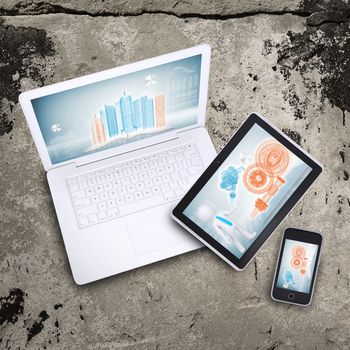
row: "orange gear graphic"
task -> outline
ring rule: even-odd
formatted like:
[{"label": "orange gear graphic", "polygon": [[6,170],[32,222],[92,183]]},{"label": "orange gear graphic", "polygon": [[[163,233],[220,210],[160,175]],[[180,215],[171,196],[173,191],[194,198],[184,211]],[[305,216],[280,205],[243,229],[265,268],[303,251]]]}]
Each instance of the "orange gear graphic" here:
[{"label": "orange gear graphic", "polygon": [[261,212],[266,210],[268,206],[266,202],[259,198],[258,198],[255,203],[255,207]]},{"label": "orange gear graphic", "polygon": [[245,186],[249,191],[253,193],[260,194],[265,192],[269,190],[273,183],[273,175],[271,171],[263,164],[256,164],[251,165],[247,167],[243,175],[243,182]]},{"label": "orange gear graphic", "polygon": [[256,158],[255,156],[256,163],[262,164],[266,167],[271,171],[273,175],[277,175],[283,173],[287,169],[289,162],[289,157],[288,150],[284,146],[277,142],[273,140],[268,140],[261,144],[258,149],[256,153]]},{"label": "orange gear graphic", "polygon": [[300,257],[296,257],[294,256],[291,260],[291,266],[295,268],[300,268],[302,264],[302,259]]},{"label": "orange gear graphic", "polygon": [[300,269],[300,274],[303,275],[307,272],[306,271],[307,258],[305,257],[306,253],[304,247],[300,246],[294,246],[292,250],[292,258],[290,263],[292,267],[296,269]]}]

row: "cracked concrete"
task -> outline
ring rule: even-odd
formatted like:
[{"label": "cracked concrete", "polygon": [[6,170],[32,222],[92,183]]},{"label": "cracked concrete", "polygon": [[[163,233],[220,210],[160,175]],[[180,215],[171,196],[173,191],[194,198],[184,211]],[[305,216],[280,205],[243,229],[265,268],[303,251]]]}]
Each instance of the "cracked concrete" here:
[{"label": "cracked concrete", "polygon": [[[350,345],[349,286],[350,281],[349,266],[350,191],[349,184],[350,160],[349,52],[350,48],[349,5],[341,1],[168,1],[57,1],[0,1],[0,153],[1,157],[0,254],[0,349],[216,349],[348,349]],[[205,248],[79,288],[73,282],[43,169],[17,100],[18,94],[22,91],[194,45],[205,42],[213,46],[207,114],[207,127],[218,151],[251,111],[260,111],[298,143],[323,162],[326,170],[283,222],[269,241],[244,272],[235,272]],[[281,233],[290,225],[323,232],[325,238],[323,254],[313,304],[306,309],[274,303],[269,296]]]}]

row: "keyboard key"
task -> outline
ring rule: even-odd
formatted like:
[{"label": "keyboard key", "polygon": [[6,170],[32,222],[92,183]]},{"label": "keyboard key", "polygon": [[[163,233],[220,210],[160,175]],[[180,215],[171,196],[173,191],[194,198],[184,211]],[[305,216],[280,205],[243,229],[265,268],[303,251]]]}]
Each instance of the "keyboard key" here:
[{"label": "keyboard key", "polygon": [[170,164],[175,162],[175,158],[174,155],[171,155],[167,156],[167,162],[170,163]]},{"label": "keyboard key", "polygon": [[112,209],[108,209],[107,212],[107,216],[110,217],[114,218],[118,216],[119,214],[119,209],[117,208],[110,208]]},{"label": "keyboard key", "polygon": [[126,188],[124,187],[122,187],[118,189],[118,191],[119,195],[124,196],[127,192]]},{"label": "keyboard key", "polygon": [[74,204],[76,208],[80,208],[90,205],[90,199],[87,197],[84,198],[76,201],[74,201]]},{"label": "keyboard key", "polygon": [[201,166],[191,166],[193,167],[189,167],[188,170],[189,174],[191,175],[196,174],[201,172],[202,168]]},{"label": "keyboard key", "polygon": [[170,172],[174,171],[174,166],[171,164],[169,164],[165,166],[165,170],[168,172]]},{"label": "keyboard key", "polygon": [[134,197],[133,194],[129,193],[125,195],[125,199],[127,203],[129,203],[133,201],[134,201]]},{"label": "keyboard key", "polygon": [[168,174],[166,174],[162,176],[163,182],[167,183],[170,182],[171,178],[172,177]]},{"label": "keyboard key", "polygon": [[135,200],[139,200],[143,198],[143,195],[141,191],[138,191],[134,193],[134,196]]},{"label": "keyboard key", "polygon": [[114,174],[111,172],[106,174],[106,178],[108,181],[112,181],[114,178]]},{"label": "keyboard key", "polygon": [[121,179],[121,182],[122,186],[126,186],[126,185],[130,184],[130,180],[129,177],[125,177]]},{"label": "keyboard key", "polygon": [[160,192],[160,187],[158,186],[156,186],[152,188],[152,192],[154,195],[158,195],[161,191]]},{"label": "keyboard key", "polygon": [[182,160],[184,157],[183,153],[181,152],[180,152],[175,155],[175,159],[178,161]]},{"label": "keyboard key", "polygon": [[89,215],[93,213],[97,213],[98,212],[97,205],[93,205],[83,208],[79,208],[77,211],[77,215],[80,216],[85,216]]},{"label": "keyboard key", "polygon": [[131,184],[127,186],[127,189],[128,193],[131,193],[135,191],[136,189],[135,185],[133,184]]},{"label": "keyboard key", "polygon": [[148,171],[148,176],[151,178],[155,176],[156,176],[156,171],[153,169],[152,169]]},{"label": "keyboard key", "polygon": [[105,182],[106,181],[104,175],[101,175],[96,177],[97,184],[101,184]]},{"label": "keyboard key", "polygon": [[89,178],[87,181],[89,186],[95,186],[97,183],[96,179],[94,178]]},{"label": "keyboard key", "polygon": [[136,184],[136,189],[139,191],[144,189],[144,184],[141,182]]},{"label": "keyboard key", "polygon": [[156,160],[152,159],[154,160],[150,160],[149,163],[150,168],[153,169],[157,167],[157,163]]},{"label": "keyboard key", "polygon": [[80,190],[79,189],[79,184],[76,182],[72,182],[70,183],[69,184],[69,188],[71,192],[76,191]]},{"label": "keyboard key", "polygon": [[121,185],[121,181],[119,180],[114,180],[112,183],[113,187],[116,188],[120,187]]},{"label": "keyboard key", "polygon": [[79,189],[80,189],[82,190],[87,188],[88,186],[87,182],[86,180],[82,180],[80,181],[79,182]]},{"label": "keyboard key", "polygon": [[180,178],[179,173],[176,171],[174,171],[171,175],[172,180],[176,180]]},{"label": "keyboard key", "polygon": [[140,181],[143,181],[147,179],[148,178],[148,174],[144,172],[143,172],[141,173],[140,173],[139,177]]},{"label": "keyboard key", "polygon": [[123,169],[123,175],[126,176],[130,176],[132,172],[131,172],[130,168],[127,168]]},{"label": "keyboard key", "polygon": [[109,192],[109,196],[112,198],[118,197],[117,196],[118,194],[116,190],[114,189],[113,189]]},{"label": "keyboard key", "polygon": [[86,191],[87,196],[91,196],[91,195],[95,194],[95,192],[93,188],[88,188]]},{"label": "keyboard key", "polygon": [[165,173],[165,169],[162,167],[160,167],[156,169],[157,174],[159,175],[163,175]]},{"label": "keyboard key", "polygon": [[78,191],[76,192],[72,192],[72,197],[74,200],[78,200],[85,197],[85,191]]},{"label": "keyboard key", "polygon": [[95,189],[95,193],[100,193],[104,191],[103,186],[102,185],[98,185],[93,189]]},{"label": "keyboard key", "polygon": [[147,181],[146,179],[144,183],[146,187],[150,187],[153,186],[153,183],[151,179],[147,179]]},{"label": "keyboard key", "polygon": [[95,195],[91,196],[91,202],[94,203],[98,203],[100,200],[100,198],[98,194],[93,194]]},{"label": "keyboard key", "polygon": [[171,183],[169,184],[171,189],[176,189],[178,186],[176,181],[171,181],[173,182],[169,182]]},{"label": "keyboard key", "polygon": [[161,191],[164,192],[168,191],[170,190],[170,186],[166,183],[164,183],[160,185]]},{"label": "keyboard key", "polygon": [[125,200],[124,197],[119,197],[116,199],[116,203],[119,205],[121,205],[125,204]]},{"label": "keyboard key", "polygon": [[140,165],[140,169],[143,171],[146,171],[150,169],[148,163],[144,163]]},{"label": "keyboard key", "polygon": [[94,224],[97,223],[98,219],[97,221],[97,216],[96,214],[92,214],[88,216],[89,222],[90,224]]},{"label": "keyboard key", "polygon": [[106,210],[107,209],[107,205],[106,202],[99,202],[97,206],[99,210]]},{"label": "keyboard key", "polygon": [[78,220],[79,224],[81,227],[85,227],[89,225],[89,221],[87,217],[83,216],[84,217],[79,217]]},{"label": "keyboard key", "polygon": [[162,178],[158,176],[157,176],[153,178],[153,183],[156,185],[160,185],[162,182]]},{"label": "keyboard key", "polygon": [[97,217],[99,221],[103,221],[107,219],[108,218],[106,212],[107,211],[102,211],[98,213]]},{"label": "keyboard key", "polygon": [[116,170],[114,173],[115,178],[118,179],[122,178],[123,176],[123,172],[120,170]]},{"label": "keyboard key", "polygon": [[131,169],[132,169],[132,173],[134,174],[138,174],[140,171],[140,166],[138,165],[133,165]]},{"label": "keyboard key", "polygon": [[147,188],[143,190],[143,193],[145,197],[150,197],[152,195],[152,191],[148,188]]},{"label": "keyboard key", "polygon": [[131,175],[130,178],[131,183],[135,183],[139,181],[139,176],[134,174],[135,175]]},{"label": "keyboard key", "polygon": [[167,191],[169,192],[165,192],[164,194],[164,198],[167,202],[168,201],[172,200],[176,198],[175,193],[174,191]]},{"label": "keyboard key", "polygon": [[182,169],[179,171],[180,177],[184,178],[189,176],[189,174],[186,168]]},{"label": "keyboard key", "polygon": [[112,187],[111,183],[108,182],[108,183],[103,184],[104,191],[109,191]]},{"label": "keyboard key", "polygon": [[112,208],[117,206],[115,199],[109,199],[107,202],[107,204],[108,208]]},{"label": "keyboard key", "polygon": [[192,165],[192,163],[191,158],[185,158],[183,161],[183,162],[186,168],[187,167],[188,167]]}]

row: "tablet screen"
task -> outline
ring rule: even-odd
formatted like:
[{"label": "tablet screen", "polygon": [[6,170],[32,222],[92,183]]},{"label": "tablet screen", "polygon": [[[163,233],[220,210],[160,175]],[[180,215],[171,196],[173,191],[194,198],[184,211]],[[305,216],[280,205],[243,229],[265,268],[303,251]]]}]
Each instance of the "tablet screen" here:
[{"label": "tablet screen", "polygon": [[259,125],[255,123],[221,165],[184,210],[183,214],[239,259],[241,258],[291,196],[298,188],[312,170],[310,166],[290,151]]}]

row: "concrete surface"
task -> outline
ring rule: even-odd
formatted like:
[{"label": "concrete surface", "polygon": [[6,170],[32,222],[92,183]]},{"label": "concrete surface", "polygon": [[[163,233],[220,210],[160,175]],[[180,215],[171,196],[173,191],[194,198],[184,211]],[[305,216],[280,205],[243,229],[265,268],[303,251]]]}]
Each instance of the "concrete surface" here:
[{"label": "concrete surface", "polygon": [[[0,150],[1,161],[0,254],[0,349],[270,349],[348,349],[350,345],[349,287],[350,275],[350,190],[349,186],[350,156],[350,53],[349,4],[341,1],[186,1],[59,1],[2,1],[0,5]],[[72,279],[44,171],[17,100],[21,91],[206,42],[213,47],[206,126],[218,151],[251,111],[260,111],[325,165],[325,171],[276,231],[270,240],[244,272],[237,273],[205,248],[194,252],[82,287],[76,286]],[[324,233],[324,249],[313,304],[305,308],[274,303],[269,296],[278,248],[283,230],[289,226],[302,227]]]}]

